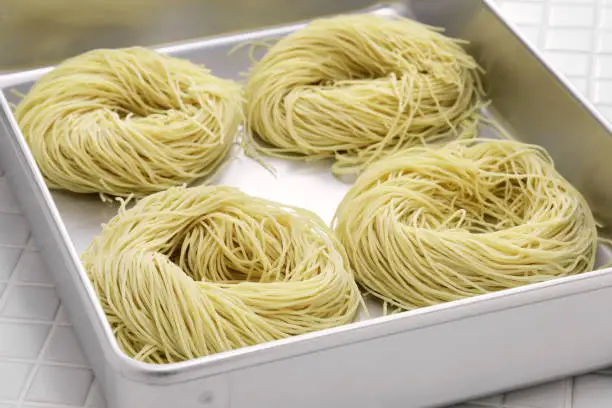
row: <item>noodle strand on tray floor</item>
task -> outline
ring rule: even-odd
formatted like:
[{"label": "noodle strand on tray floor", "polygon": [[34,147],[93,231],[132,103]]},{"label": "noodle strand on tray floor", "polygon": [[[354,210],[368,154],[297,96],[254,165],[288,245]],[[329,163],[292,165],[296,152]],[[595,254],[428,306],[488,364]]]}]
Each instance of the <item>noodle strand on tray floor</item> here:
[{"label": "noodle strand on tray floor", "polygon": [[350,15],[318,20],[277,42],[251,70],[246,87],[248,128],[259,140],[255,139],[258,150],[266,154],[288,158],[304,158],[311,159],[336,158],[332,169],[335,174],[359,172],[380,157],[410,146],[473,136],[478,124],[483,95],[477,62],[462,48],[461,41],[443,35],[436,29],[408,19],[399,18],[391,20],[373,15]]},{"label": "noodle strand on tray floor", "polygon": [[416,308],[593,270],[597,245],[597,227],[589,206],[580,193],[554,169],[552,161],[543,148],[513,141],[473,140],[453,142],[441,148],[415,147],[376,163],[360,176],[337,210],[335,230],[346,249],[358,283],[380,299],[405,309]]},{"label": "noodle strand on tray floor", "polygon": [[146,49],[137,47],[117,50],[95,50],[67,60],[41,78],[14,110],[19,126],[49,187],[81,193],[102,193],[119,196],[144,195],[211,175],[227,154],[243,116],[242,109],[243,99],[242,88],[235,82],[214,77],[207,69],[182,59],[168,57]]},{"label": "noodle strand on tray floor", "polygon": [[121,211],[103,230],[81,257],[121,348],[129,355],[145,362],[164,363],[180,361],[323,329],[351,322],[362,301],[343,248],[319,217],[304,210],[249,196],[234,188],[205,186],[190,188],[176,187],[141,199],[133,208]]}]

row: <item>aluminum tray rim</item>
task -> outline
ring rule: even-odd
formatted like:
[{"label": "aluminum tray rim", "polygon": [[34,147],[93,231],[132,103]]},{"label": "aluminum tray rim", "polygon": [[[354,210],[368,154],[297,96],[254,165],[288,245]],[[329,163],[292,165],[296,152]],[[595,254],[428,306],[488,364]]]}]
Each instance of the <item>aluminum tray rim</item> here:
[{"label": "aluminum tray rim", "polygon": [[[128,356],[121,350],[108,322],[67,231],[48,188],[17,124],[5,94],[16,86],[35,80],[54,68],[50,66],[17,72],[0,76],[0,109],[21,155],[37,188],[50,212],[54,228],[59,235],[72,263],[73,271],[86,292],[88,310],[86,312],[95,322],[95,328],[104,334],[97,338],[109,361],[122,375],[135,381],[164,384],[187,381],[191,377],[200,377],[228,371],[227,364],[232,361],[237,366],[250,366],[301,354],[306,354],[322,348],[314,344],[324,339],[336,343],[323,348],[339,347],[344,341],[340,338],[344,334],[353,333],[352,342],[366,341],[383,335],[380,328],[385,325],[385,335],[406,331],[406,325],[423,316],[448,314],[436,324],[456,319],[491,313],[525,304],[522,300],[535,303],[612,286],[612,267],[577,275],[565,277],[404,312],[400,314],[374,318],[337,327],[206,356],[181,362],[165,364],[154,364],[138,361]],[[549,64],[513,25],[503,18],[497,5],[491,0],[480,1],[526,48],[608,132],[612,135],[612,127],[587,99],[575,89],[574,85]],[[174,44],[150,47],[156,51],[164,53],[201,47],[202,43],[213,44],[234,43],[237,39],[248,41],[274,34],[286,34],[304,26],[304,22],[228,35],[220,35]],[[395,8],[397,4],[389,6],[380,5],[358,12],[376,12],[383,13],[391,7]],[[309,350],[296,353],[293,349],[295,344],[310,345]],[[495,308],[488,307],[491,302],[501,303]],[[431,324],[423,325],[415,324],[414,330]],[[390,325],[395,325],[395,330],[388,330]],[[278,355],[269,354],[273,348]],[[204,374],[200,371],[206,367],[208,372]]]}]

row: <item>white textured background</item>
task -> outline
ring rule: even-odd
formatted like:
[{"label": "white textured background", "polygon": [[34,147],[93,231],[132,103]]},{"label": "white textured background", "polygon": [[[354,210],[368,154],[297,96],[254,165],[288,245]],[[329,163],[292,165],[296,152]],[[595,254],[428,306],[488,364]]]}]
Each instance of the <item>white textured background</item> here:
[{"label": "white textured background", "polygon": [[[51,279],[40,259],[25,219],[13,198],[0,167],[0,408],[103,408],[104,404],[92,374],[76,340],[70,324],[65,317]],[[520,28],[527,38],[541,50],[547,59],[569,78],[578,90],[586,95],[606,117],[612,121],[612,0],[497,0],[504,14]],[[612,369],[556,382],[462,405],[461,408],[612,408]]]}]

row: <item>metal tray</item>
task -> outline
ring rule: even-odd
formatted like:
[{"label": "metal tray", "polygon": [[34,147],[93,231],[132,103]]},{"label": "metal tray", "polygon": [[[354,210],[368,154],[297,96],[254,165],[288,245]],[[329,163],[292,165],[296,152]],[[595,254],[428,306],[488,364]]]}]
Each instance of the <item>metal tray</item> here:
[{"label": "metal tray", "polygon": [[[349,325],[175,364],[161,366],[139,363],[120,352],[78,257],[103,223],[115,214],[113,209],[95,197],[48,191],[10,111],[11,88],[25,92],[48,68],[12,74],[4,79],[6,86],[0,94],[0,159],[33,229],[83,347],[104,390],[110,408],[163,408],[174,406],[183,408],[358,407],[420,407],[439,406],[612,365],[612,330],[607,311],[612,309],[612,268],[398,314],[356,322]],[[469,49],[487,70],[486,82],[493,104],[489,112],[517,139],[539,144],[547,148],[562,173],[584,193],[600,220],[612,226],[612,128],[507,25],[490,2],[477,0],[408,0],[367,10],[383,15],[399,14],[448,29],[448,33],[471,41]],[[249,193],[314,210],[328,222],[348,186],[331,176],[328,163],[303,163],[272,161],[278,172],[277,179],[253,161],[239,156],[224,169],[216,182],[237,186]],[[280,37],[303,26],[298,24],[162,47],[160,51],[208,65],[218,75],[235,79],[250,65],[246,50],[227,55],[235,45],[248,41]],[[612,259],[612,255],[600,249],[600,263]]]}]

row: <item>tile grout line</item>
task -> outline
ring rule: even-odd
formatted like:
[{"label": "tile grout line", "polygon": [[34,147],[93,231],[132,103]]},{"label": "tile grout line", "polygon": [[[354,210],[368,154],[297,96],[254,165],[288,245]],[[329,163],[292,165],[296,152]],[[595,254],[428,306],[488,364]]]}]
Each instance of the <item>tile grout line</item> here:
[{"label": "tile grout line", "polygon": [[[34,401],[32,402],[28,402],[29,406],[37,408],[96,408],[94,407],[82,407],[79,405],[61,404],[57,404],[49,402]],[[0,404],[7,404],[14,405],[18,401],[6,400],[0,400]],[[11,408],[22,408],[18,406],[15,406]]]},{"label": "tile grout line", "polygon": [[592,29],[592,33],[591,56],[589,70],[587,78],[589,82],[588,94],[588,98],[594,105],[597,98],[597,69],[599,29],[603,24],[603,10],[605,5],[603,0],[595,0],[592,7],[594,8],[595,20]]},{"label": "tile grout line", "polygon": [[[90,366],[84,364],[72,363],[61,362],[59,361],[45,360],[42,365],[50,367],[66,368],[79,369],[84,369],[91,370]],[[0,361],[5,362],[13,363],[30,364],[36,364],[37,359],[18,358],[6,357],[0,355]]]},{"label": "tile grout line", "polygon": [[[533,405],[527,405],[521,404],[517,405],[513,404],[509,404],[504,401],[498,403],[494,402],[471,401],[463,404],[470,406],[481,408],[542,408],[544,407]],[[452,406],[446,408],[462,408],[462,405],[458,405],[457,407]],[[564,406],[562,407],[554,407],[557,408],[572,408],[572,406]]]},{"label": "tile grout line", "polygon": [[96,380],[95,373],[94,374],[92,380],[88,388],[87,394],[85,400],[83,404],[84,408],[95,408],[95,406],[91,403],[90,398],[91,400],[92,391],[97,384]]},{"label": "tile grout line", "polygon": [[[579,26],[564,24],[559,24],[554,26],[554,29],[570,30],[574,31],[584,30],[588,30],[592,26]],[[518,23],[514,22],[515,26],[527,28],[542,28],[541,24],[529,22],[522,22]],[[557,51],[568,52],[582,54],[588,54],[588,51],[576,51],[569,49],[561,49]],[[612,33],[612,28],[607,29],[603,27],[600,31],[608,33]],[[608,55],[612,55],[612,52],[608,51],[602,52]],[[578,6],[574,2],[573,6]],[[548,8],[548,6],[543,6],[544,8]],[[508,21],[512,21],[510,18]],[[554,4],[557,5],[562,5],[560,4]]]},{"label": "tile grout line", "polygon": [[[2,317],[3,310],[6,305],[8,297],[15,286],[17,286],[16,279],[17,281],[16,275],[17,275],[16,271],[20,264],[24,261],[25,253],[25,246],[19,254],[17,261],[14,266],[8,281],[6,281],[6,286],[3,293],[0,296],[0,317]],[[27,240],[31,234],[29,231]]]},{"label": "tile grout line", "polygon": [[574,404],[574,395],[575,381],[575,377],[570,377],[572,378],[567,379],[565,385],[565,390],[564,403],[563,408],[572,408]]},{"label": "tile grout line", "polygon": [[45,340],[37,357],[33,367],[27,377],[20,394],[17,403],[20,408],[26,400],[27,395],[31,388],[37,373],[38,373],[44,359],[44,356],[49,346],[53,335],[57,329],[58,325],[60,305],[58,305],[54,318],[52,325]]},{"label": "tile grout line", "polygon": [[[54,323],[51,320],[33,319],[18,317],[0,317],[0,323],[19,324],[37,325],[44,326],[50,326]],[[63,322],[61,323],[57,323],[58,327],[72,327],[72,323]]]},{"label": "tile grout line", "polygon": [[[55,289],[57,287],[53,284],[49,283],[38,282],[32,281],[24,281],[18,280],[15,284],[16,286],[27,287],[47,288],[47,289],[51,288]],[[4,280],[0,280],[0,283],[6,283],[9,281]],[[23,252],[26,253],[25,249]]]},{"label": "tile grout line", "polygon": [[18,249],[27,249],[27,244],[22,245],[6,244],[0,244],[0,248]]},{"label": "tile grout line", "polygon": [[[3,311],[8,301],[8,299],[16,284],[17,276],[16,278],[18,268],[21,263],[24,262],[25,256],[25,246],[20,252],[17,261],[14,266],[10,276],[8,280],[4,291],[0,297],[0,316],[2,316]],[[31,232],[28,232],[28,237],[25,242],[30,239]],[[16,407],[20,407],[19,403]]]},{"label": "tile grout line", "polygon": [[12,210],[0,209],[0,214],[9,215],[23,215],[23,213],[17,210]]},{"label": "tile grout line", "polygon": [[547,0],[543,2],[543,8],[541,20],[538,26],[540,30],[539,31],[537,47],[539,52],[544,52],[546,48],[546,43],[548,31],[550,27],[549,21],[551,16],[551,0]]},{"label": "tile grout line", "polygon": [[[556,29],[568,30],[573,31],[587,30],[593,27],[591,25],[587,26],[579,26],[564,24],[559,24],[554,26],[555,30]],[[541,24],[529,22],[523,22],[519,23],[513,23],[519,27],[532,28],[540,28],[543,26]],[[612,27],[609,28],[605,27],[599,27],[598,30],[603,33],[608,33],[612,34]],[[558,51],[573,52],[585,54],[588,54],[588,51],[576,51],[565,49],[561,49]],[[612,9],[612,6],[607,6],[604,4],[602,9]],[[612,55],[612,51],[603,51],[603,54]],[[573,3],[570,5],[576,6],[580,5],[577,3]],[[564,4],[555,3],[555,5],[562,5]],[[548,7],[547,5],[543,5],[544,8]],[[513,21],[512,20],[506,17],[509,21]],[[501,0],[498,4],[502,4]],[[584,6],[588,7],[588,5],[582,5]]]}]

